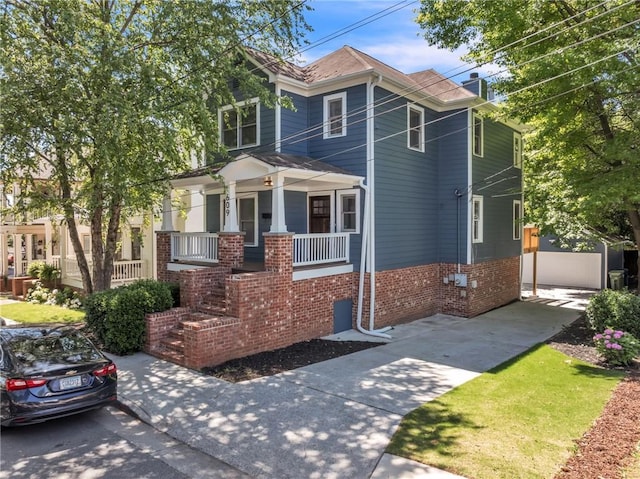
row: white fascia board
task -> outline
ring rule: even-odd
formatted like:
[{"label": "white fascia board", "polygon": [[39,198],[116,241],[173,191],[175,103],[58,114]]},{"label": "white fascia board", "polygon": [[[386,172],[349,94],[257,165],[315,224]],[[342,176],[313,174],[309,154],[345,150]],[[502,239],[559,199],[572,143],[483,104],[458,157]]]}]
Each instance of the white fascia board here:
[{"label": "white fascia board", "polygon": [[280,86],[287,91],[298,94],[302,96],[307,97],[333,92],[337,90],[343,90],[353,86],[364,85],[371,76],[375,74],[374,70],[363,71],[338,77],[320,81],[310,84],[293,79],[285,76],[279,75],[277,79],[280,83]]},{"label": "white fascia board", "polygon": [[[497,122],[505,125],[520,133],[524,133],[534,130],[530,125],[523,124],[511,118],[503,119],[499,119],[491,118]],[[471,106],[475,109],[479,111],[490,113],[494,113],[499,111],[500,107],[494,103],[483,99],[478,97]]]}]

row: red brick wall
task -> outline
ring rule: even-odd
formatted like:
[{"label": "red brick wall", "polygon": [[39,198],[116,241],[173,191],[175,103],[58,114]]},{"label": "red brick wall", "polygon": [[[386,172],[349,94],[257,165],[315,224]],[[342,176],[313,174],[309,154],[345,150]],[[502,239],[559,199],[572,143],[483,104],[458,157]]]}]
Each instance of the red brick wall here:
[{"label": "red brick wall", "polygon": [[467,287],[469,301],[468,316],[471,317],[520,299],[520,257],[514,257],[505,259],[474,264],[470,276],[470,280],[477,280],[477,288]]},{"label": "red brick wall", "polygon": [[[473,317],[477,315],[519,299],[520,291],[520,257],[509,258],[468,265],[461,265],[460,273],[467,274],[467,288],[457,287],[452,280],[447,284],[442,283],[442,302],[441,311],[447,314],[469,317]],[[443,278],[458,271],[456,264],[442,264],[441,269],[441,277]],[[476,288],[472,287],[475,280]]]},{"label": "red brick wall", "polygon": [[357,277],[355,273],[343,274],[312,279],[293,281],[293,325],[296,341],[306,340],[328,335],[333,333],[333,307],[335,302],[347,299],[353,299],[354,309],[352,316],[355,321],[355,310],[357,298]]},{"label": "red brick wall", "polygon": [[146,322],[145,341],[143,348],[145,352],[149,353],[158,348],[161,340],[167,337],[170,331],[176,327],[180,321],[189,317],[190,309],[181,307],[161,312],[147,314],[145,317]]},{"label": "red brick wall", "polygon": [[171,232],[160,231],[156,232],[157,258],[156,256],[157,279],[158,281],[167,282],[178,282],[178,276],[177,272],[167,270],[167,265],[171,260]]},{"label": "red brick wall", "polygon": [[231,268],[241,267],[244,262],[244,240],[245,232],[235,233],[218,232],[218,254],[219,264],[231,270]]},{"label": "red brick wall", "polygon": [[225,281],[225,277],[229,270],[221,265],[216,267],[203,268],[188,270],[183,270],[179,272],[180,291],[180,303],[182,307],[195,308],[215,289],[224,287]]},{"label": "red brick wall", "polygon": [[[439,311],[440,290],[439,265],[435,264],[398,269],[390,271],[376,272],[375,277],[376,284],[375,299],[376,306],[375,317],[375,325],[376,329],[432,315]],[[365,296],[366,300],[362,322],[368,329],[369,319],[369,274],[365,286]]]}]

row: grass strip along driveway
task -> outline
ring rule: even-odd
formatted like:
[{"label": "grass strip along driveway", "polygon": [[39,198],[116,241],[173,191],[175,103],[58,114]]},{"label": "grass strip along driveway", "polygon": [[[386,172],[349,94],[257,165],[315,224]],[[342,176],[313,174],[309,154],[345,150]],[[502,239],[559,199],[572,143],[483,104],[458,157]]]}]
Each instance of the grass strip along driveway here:
[{"label": "grass strip along driveway", "polygon": [[0,305],[0,317],[10,319],[26,325],[31,324],[54,323],[74,323],[83,322],[85,315],[84,311],[68,309],[59,306],[21,302],[5,304]]},{"label": "grass strip along driveway", "polygon": [[539,345],[413,411],[405,417],[388,447],[387,452],[475,479],[552,478],[572,454],[576,442],[598,417],[619,381],[625,377],[623,372],[603,369],[569,357],[546,345]]}]

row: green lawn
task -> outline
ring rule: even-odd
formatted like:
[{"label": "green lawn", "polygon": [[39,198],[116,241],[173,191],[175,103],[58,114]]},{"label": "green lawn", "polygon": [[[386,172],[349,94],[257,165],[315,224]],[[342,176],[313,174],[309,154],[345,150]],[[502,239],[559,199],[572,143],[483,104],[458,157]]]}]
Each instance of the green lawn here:
[{"label": "green lawn", "polygon": [[601,412],[624,373],[597,368],[569,357],[545,345],[540,345],[413,411],[405,417],[387,449],[389,453],[408,458],[461,475],[478,479],[552,478],[571,455],[574,449],[574,441],[587,431]]},{"label": "green lawn", "polygon": [[8,304],[0,305],[0,317],[14,320],[23,323],[75,323],[84,321],[85,313],[82,311],[68,309],[56,306],[23,302],[17,302]]}]

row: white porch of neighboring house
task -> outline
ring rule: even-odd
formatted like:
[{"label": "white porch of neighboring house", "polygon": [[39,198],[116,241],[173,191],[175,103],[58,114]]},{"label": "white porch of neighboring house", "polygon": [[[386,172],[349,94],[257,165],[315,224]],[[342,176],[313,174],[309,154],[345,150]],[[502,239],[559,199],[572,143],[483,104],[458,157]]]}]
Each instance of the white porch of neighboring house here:
[{"label": "white porch of neighboring house", "polygon": [[[363,178],[336,167],[305,157],[278,153],[254,154],[243,155],[221,167],[201,168],[171,181],[174,191],[187,191],[182,195],[174,196],[174,202],[181,202],[187,211],[186,220],[181,220],[174,214],[169,199],[165,199],[162,231],[171,231],[171,264],[167,265],[169,271],[178,271],[199,266],[211,266],[218,263],[218,231],[207,232],[207,195],[220,195],[221,205],[219,233],[236,233],[246,231],[238,207],[240,199],[259,192],[270,192],[270,212],[261,214],[270,220],[269,229],[261,233],[287,233],[292,231],[285,220],[287,208],[286,192],[293,191],[307,195],[304,232],[299,232],[300,223],[293,234],[293,254],[294,280],[312,277],[352,272],[351,253],[351,235],[360,233],[360,188]],[[337,192],[344,194],[352,192],[354,199],[353,228],[346,232],[338,210]],[[332,212],[326,220],[318,219],[311,210],[314,206],[307,203],[321,191]],[[261,270],[264,266],[264,258],[248,258],[245,252],[244,270]],[[258,238],[249,242],[245,236],[245,251],[258,244]],[[254,236],[261,231],[251,231]]]},{"label": "white porch of neighboring house", "polygon": [[[76,257],[73,250],[67,229],[60,225],[60,221],[53,221],[47,217],[35,219],[26,224],[11,221],[7,216],[0,227],[0,278],[26,277],[30,264],[42,261],[59,269],[61,273],[60,284],[80,289],[83,285]],[[121,248],[117,255],[112,276],[112,287],[124,284],[140,279],[153,277],[153,236],[151,231],[144,231],[142,226],[134,226],[121,234],[120,240]],[[87,226],[80,226],[80,239],[84,246],[88,261],[91,268],[90,234]]]}]

